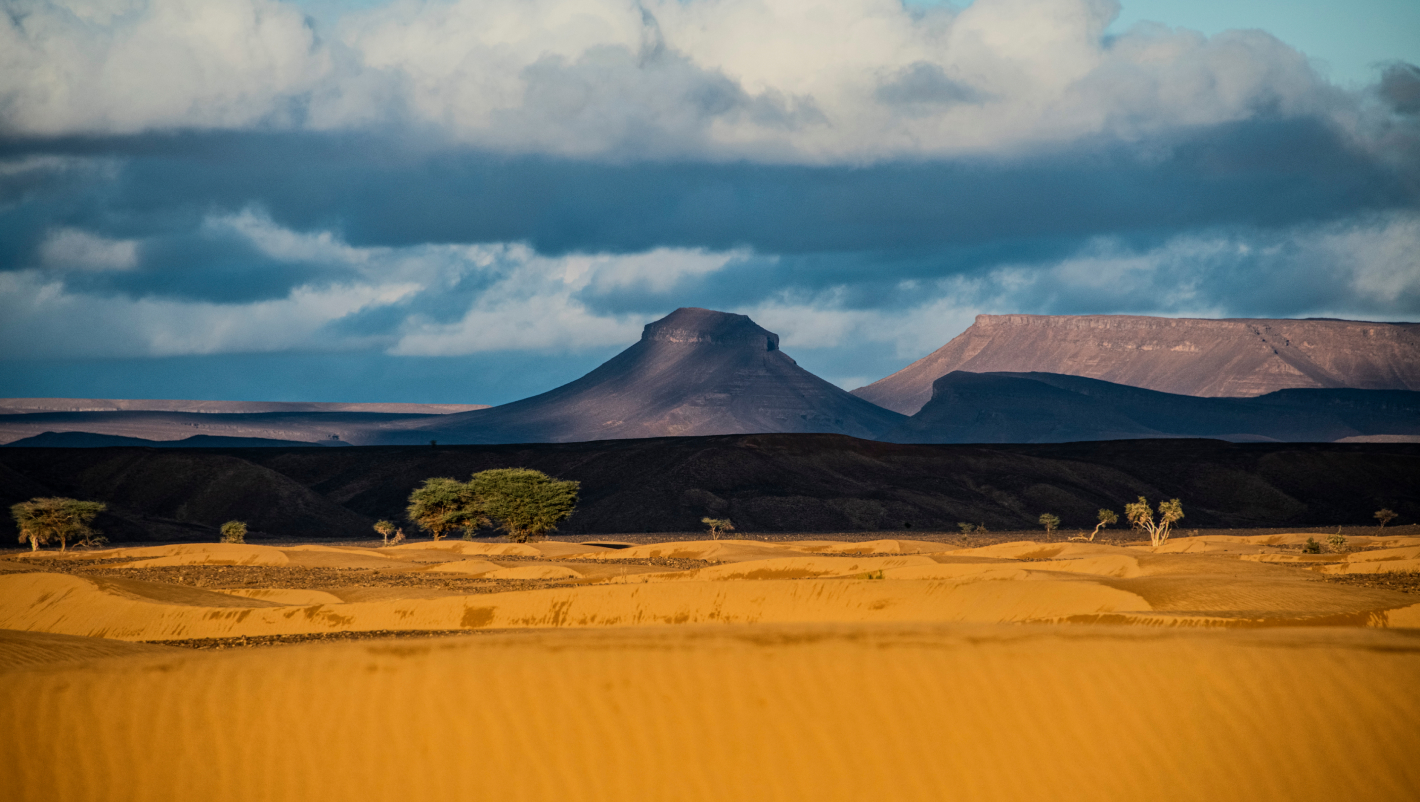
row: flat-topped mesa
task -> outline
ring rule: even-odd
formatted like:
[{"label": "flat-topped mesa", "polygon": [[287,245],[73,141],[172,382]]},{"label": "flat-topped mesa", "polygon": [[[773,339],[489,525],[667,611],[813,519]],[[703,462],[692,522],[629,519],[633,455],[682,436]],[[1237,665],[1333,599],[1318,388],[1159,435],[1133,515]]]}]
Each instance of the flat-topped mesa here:
[{"label": "flat-topped mesa", "polygon": [[953,371],[987,372],[1040,372],[1081,376],[1183,395],[1245,397],[1293,388],[1338,388],[1420,390],[1420,324],[1311,319],[1190,319],[1124,315],[1064,316],[1011,314],[978,316],[974,325],[937,351],[889,377],[854,391],[855,395],[906,415],[916,413],[930,398],[933,381]]},{"label": "flat-topped mesa", "polygon": [[701,308],[679,308],[664,318],[645,325],[642,341],[684,344],[707,344],[737,346],[749,346],[758,350],[775,351],[779,348],[779,335],[762,328],[745,315],[720,312]]}]

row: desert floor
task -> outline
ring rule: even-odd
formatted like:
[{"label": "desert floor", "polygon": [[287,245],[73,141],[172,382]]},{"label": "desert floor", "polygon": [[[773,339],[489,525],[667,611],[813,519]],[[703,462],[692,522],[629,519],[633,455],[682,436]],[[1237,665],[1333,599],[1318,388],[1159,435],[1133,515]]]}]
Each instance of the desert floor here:
[{"label": "desert floor", "polygon": [[1344,550],[1307,555],[1302,533],[1174,538],[1164,545],[1018,541],[969,546],[947,540],[724,540],[507,544],[459,540],[376,546],[186,544],[71,552],[7,552],[0,559],[0,780],[8,798],[27,800],[427,800],[460,799],[657,800],[1036,800],[1415,800],[1420,789],[1420,535],[1377,533],[1351,536]]}]

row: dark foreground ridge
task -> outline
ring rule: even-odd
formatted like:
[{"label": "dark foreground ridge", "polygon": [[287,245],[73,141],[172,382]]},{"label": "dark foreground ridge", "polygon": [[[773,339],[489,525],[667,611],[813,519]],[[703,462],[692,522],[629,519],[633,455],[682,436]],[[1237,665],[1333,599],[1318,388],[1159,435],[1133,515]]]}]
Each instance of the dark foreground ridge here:
[{"label": "dark foreground ridge", "polygon": [[1413,438],[1420,434],[1420,392],[1400,390],[1290,389],[1255,397],[1221,398],[1172,394],[1082,377],[1049,373],[975,373],[955,371],[934,381],[932,399],[918,412],[881,438],[893,442],[952,443],[1034,443],[1177,437],[1201,437],[1240,441],[1329,442],[1358,437]]},{"label": "dark foreground ridge", "polygon": [[[60,495],[107,502],[111,511],[97,522],[112,540],[216,540],[216,526],[233,518],[248,521],[255,537],[367,539],[376,518],[400,519],[411,489],[430,476],[466,478],[476,471],[498,467],[528,467],[582,482],[582,502],[561,535],[702,531],[701,516],[730,517],[742,532],[955,531],[957,522],[983,523],[995,530],[1033,528],[1040,513],[1053,512],[1067,529],[1093,526],[1097,508],[1121,509],[1136,497],[1182,498],[1187,515],[1183,527],[1322,526],[1370,524],[1374,510],[1390,507],[1404,524],[1420,517],[1420,444],[1237,444],[1211,440],[1135,440],[1033,445],[899,445],[824,434],[763,434],[522,445],[211,449],[106,448],[102,449],[13,448],[0,450],[0,503],[7,505],[33,497]],[[5,518],[3,536],[14,540],[13,523]]]}]

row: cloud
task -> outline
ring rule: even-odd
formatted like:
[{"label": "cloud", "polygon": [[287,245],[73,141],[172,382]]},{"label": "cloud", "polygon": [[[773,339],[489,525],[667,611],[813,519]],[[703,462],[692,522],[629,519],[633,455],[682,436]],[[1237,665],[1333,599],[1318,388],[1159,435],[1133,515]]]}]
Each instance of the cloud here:
[{"label": "cloud", "polygon": [[745,312],[778,333],[800,363],[847,386],[872,380],[939,346],[982,312],[1309,316],[1405,319],[1420,316],[1420,129],[1414,65],[1384,64],[1374,87],[1346,92],[1318,77],[1302,54],[1260,30],[1204,34],[1152,24],[1106,35],[1119,7],[1108,0],[977,0],[966,7],[906,7],[898,0],[399,0],[318,24],[282,0],[6,0],[0,23],[0,360],[138,360],[277,365],[294,387],[322,354],[367,384],[382,375],[428,378],[411,364],[469,364],[520,387],[518,361],[575,372],[637,339],[642,324],[685,304]]},{"label": "cloud", "polygon": [[[351,245],[399,247],[423,243],[525,242],[540,253],[642,253],[660,247],[722,251],[744,248],[766,255],[877,251],[886,254],[940,253],[936,261],[963,271],[1018,257],[1020,250],[1066,252],[1085,239],[1105,235],[1163,238],[1185,229],[1233,224],[1273,227],[1343,218],[1362,211],[1416,207],[1417,170],[1387,154],[1356,146],[1334,128],[1311,119],[1249,121],[1183,131],[1151,140],[1147,153],[1107,142],[1088,142],[1027,157],[821,166],[691,162],[615,164],[537,157],[506,157],[373,135],[237,133],[166,135],[8,143],[11,160],[47,158],[118,163],[114,171],[45,171],[10,211],[0,210],[1,247],[32,249],[52,227],[73,227],[118,240],[191,231],[208,212],[260,207],[281,227],[297,231],[336,230]],[[0,269],[19,267],[31,256],[0,260]]]},{"label": "cloud", "polygon": [[331,72],[331,59],[294,5],[268,0],[11,0],[0,22],[0,96],[5,129],[32,134],[58,134],[80,132],[125,132],[183,127],[226,128],[268,124],[291,125],[300,119],[300,101]]},{"label": "cloud", "polygon": [[[1304,225],[1278,230],[1237,227],[1178,235],[1140,248],[1121,238],[1095,237],[1065,256],[1002,263],[970,273],[928,272],[910,261],[897,273],[872,269],[880,263],[872,253],[795,257],[760,256],[744,250],[658,249],[638,254],[542,254],[519,243],[356,248],[331,231],[297,232],[280,226],[255,209],[204,219],[199,229],[245,239],[244,253],[262,254],[272,262],[255,269],[259,277],[300,259],[318,279],[289,288],[281,296],[219,301],[156,293],[114,297],[45,267],[0,273],[0,358],[86,358],[299,351],[358,352],[427,357],[520,352],[531,354],[598,352],[634,343],[643,324],[685,304],[744,312],[781,335],[785,350],[833,379],[849,383],[937,348],[982,312],[1169,314],[1187,316],[1318,316],[1401,319],[1420,315],[1420,277],[1412,257],[1420,248],[1420,213],[1371,214],[1319,226]],[[757,283],[766,273],[779,284],[772,289]],[[138,252],[144,260],[152,250],[146,243]]]},{"label": "cloud", "polygon": [[630,161],[685,158],[811,164],[1011,154],[1100,136],[1132,142],[1182,127],[1225,124],[1270,115],[1350,120],[1359,101],[1324,82],[1298,52],[1259,30],[1211,36],[1153,25],[1105,36],[1119,6],[1109,0],[978,0],[960,12],[947,6],[911,10],[896,0],[843,0],[827,5],[789,0],[457,0],[424,3],[400,2],[344,15],[333,30],[319,31],[293,5],[272,0],[127,0],[117,3],[10,0],[15,9],[0,25],[0,102],[11,134],[51,135],[193,129],[347,130],[386,124],[497,152]]},{"label": "cloud", "polygon": [[44,264],[52,268],[90,270],[128,270],[138,264],[137,242],[133,240],[115,240],[102,237],[74,228],[59,228],[51,231],[39,248],[40,257]]}]

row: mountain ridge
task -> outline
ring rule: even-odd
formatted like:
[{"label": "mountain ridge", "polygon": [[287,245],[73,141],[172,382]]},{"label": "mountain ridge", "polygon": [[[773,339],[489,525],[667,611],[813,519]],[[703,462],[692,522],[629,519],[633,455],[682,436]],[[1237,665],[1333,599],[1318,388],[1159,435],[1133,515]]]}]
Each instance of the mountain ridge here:
[{"label": "mountain ridge", "polygon": [[1169,318],[1127,315],[1057,316],[1053,315],[979,315],[971,327],[937,350],[897,372],[853,391],[854,395],[906,415],[914,414],[930,400],[933,381],[957,369],[974,373],[1041,372],[1082,376],[1174,394],[1217,397],[1249,397],[1289,388],[1338,388],[1420,390],[1420,324],[1330,320]]}]

